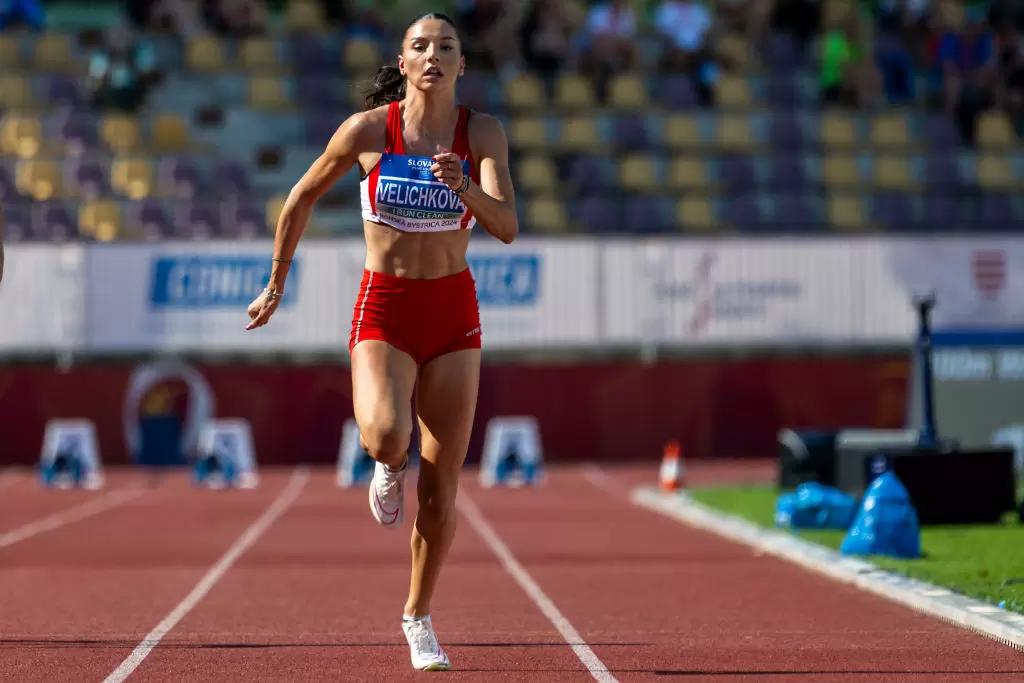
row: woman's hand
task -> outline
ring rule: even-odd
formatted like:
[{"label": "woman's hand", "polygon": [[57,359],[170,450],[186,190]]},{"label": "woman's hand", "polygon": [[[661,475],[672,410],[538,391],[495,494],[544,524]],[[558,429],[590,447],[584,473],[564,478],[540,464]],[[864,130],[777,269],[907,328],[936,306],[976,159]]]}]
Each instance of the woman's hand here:
[{"label": "woman's hand", "polygon": [[432,157],[434,163],[431,167],[431,171],[435,177],[442,182],[453,191],[461,190],[464,180],[462,161],[456,154],[450,152],[445,148],[440,145],[437,146],[438,153]]},{"label": "woman's hand", "polygon": [[280,302],[281,293],[264,289],[248,307],[248,312],[251,322],[247,325],[246,330],[251,330],[266,325],[270,318],[276,310]]}]

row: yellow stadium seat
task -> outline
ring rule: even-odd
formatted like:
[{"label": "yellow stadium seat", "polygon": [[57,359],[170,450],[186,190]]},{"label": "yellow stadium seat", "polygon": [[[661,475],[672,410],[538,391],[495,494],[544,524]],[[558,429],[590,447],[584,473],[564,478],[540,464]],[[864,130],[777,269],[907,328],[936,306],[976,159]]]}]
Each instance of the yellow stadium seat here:
[{"label": "yellow stadium seat", "polygon": [[716,106],[722,108],[749,109],[754,101],[747,79],[741,76],[726,75],[719,80],[715,88],[715,98]]},{"label": "yellow stadium seat", "polygon": [[244,70],[262,72],[271,72],[278,71],[281,67],[281,62],[278,55],[275,42],[266,38],[254,38],[245,39],[241,44],[238,62],[240,67]]},{"label": "yellow stadium seat", "polygon": [[884,155],[876,158],[874,162],[873,180],[877,188],[904,191],[913,189],[918,185],[912,176],[908,161],[905,157],[890,155]]},{"label": "yellow stadium seat", "polygon": [[19,36],[0,35],[0,63],[9,68],[15,68],[21,65],[22,60]]},{"label": "yellow stadium seat", "polygon": [[555,85],[554,102],[557,107],[564,109],[584,109],[593,107],[595,103],[595,95],[591,81],[577,74],[566,74],[559,77]]},{"label": "yellow stadium seat", "polygon": [[255,76],[250,79],[249,98],[250,104],[257,109],[274,110],[285,108],[290,103],[283,79],[265,76]]},{"label": "yellow stadium seat", "polygon": [[548,194],[556,192],[559,184],[557,170],[551,158],[542,154],[532,154],[522,159],[515,165],[516,171],[516,187],[532,194]]},{"label": "yellow stadium seat", "polygon": [[343,54],[343,63],[347,69],[360,73],[372,72],[378,69],[382,60],[380,50],[374,41],[362,38],[350,38],[344,43]]},{"label": "yellow stadium seat", "polygon": [[225,60],[224,49],[220,41],[212,36],[199,36],[190,40],[187,45],[185,62],[188,70],[200,73],[215,73],[225,69]]},{"label": "yellow stadium seat", "polygon": [[826,112],[822,117],[820,134],[822,143],[828,148],[851,148],[857,145],[857,136],[854,121],[851,117],[832,112]]},{"label": "yellow stadium seat", "polygon": [[2,120],[2,128],[0,128],[0,152],[5,156],[17,156],[23,158],[30,158],[39,153],[43,140],[43,127],[41,122],[33,117],[26,117],[10,116]]},{"label": "yellow stadium seat", "polygon": [[321,32],[327,24],[322,4],[314,0],[296,0],[287,4],[285,19],[285,26],[288,31],[295,32]]},{"label": "yellow stadium seat", "polygon": [[749,120],[744,116],[721,115],[718,119],[717,139],[719,147],[732,151],[748,151],[755,146],[755,143]]},{"label": "yellow stadium seat", "polygon": [[655,162],[650,156],[643,154],[630,154],[620,160],[618,166],[618,177],[621,188],[627,191],[641,193],[659,191],[663,179],[657,172]]},{"label": "yellow stadium seat", "polygon": [[671,189],[680,191],[695,190],[702,190],[706,191],[711,189],[705,162],[702,158],[697,157],[677,156],[670,164],[668,176],[668,183]]},{"label": "yellow stadium seat", "polygon": [[751,59],[749,46],[746,40],[739,36],[732,34],[726,34],[719,39],[715,47],[715,51],[720,55],[727,64],[742,72],[748,70],[751,66]]},{"label": "yellow stadium seat", "polygon": [[559,233],[568,232],[568,217],[566,209],[562,202],[552,197],[535,197],[528,201],[526,213],[526,221],[530,229],[534,231],[550,233]]},{"label": "yellow stadium seat", "polygon": [[1007,150],[1015,145],[1016,139],[1010,120],[1003,111],[989,111],[982,114],[978,119],[977,140],[980,147]]},{"label": "yellow stadium seat", "polygon": [[100,241],[113,241],[120,235],[122,228],[122,218],[119,204],[115,201],[105,200],[86,201],[80,208],[78,218],[79,228],[82,233],[91,236]]},{"label": "yellow stadium seat", "polygon": [[826,0],[824,3],[822,22],[822,26],[827,29],[842,21],[847,16],[849,12],[855,10],[854,0]]},{"label": "yellow stadium seat", "polygon": [[273,196],[268,199],[265,208],[266,227],[269,232],[274,232],[283,209],[285,203],[287,199],[287,195],[279,194]]},{"label": "yellow stadium seat", "polygon": [[865,220],[862,199],[859,195],[830,195],[828,201],[828,219],[833,228],[839,230],[860,230],[868,227]]},{"label": "yellow stadium seat", "polygon": [[833,186],[846,186],[858,184],[860,180],[860,175],[855,158],[841,155],[829,155],[823,159],[823,179],[826,185]]},{"label": "yellow stadium seat", "polygon": [[711,200],[706,197],[685,197],[677,202],[676,219],[677,228],[682,231],[692,231],[705,232],[713,230],[719,227]]},{"label": "yellow stadium seat", "polygon": [[141,135],[138,122],[133,116],[125,114],[110,114],[103,117],[100,123],[100,136],[102,141],[118,154],[127,153],[135,151],[141,146]]},{"label": "yellow stadium seat", "polygon": [[34,51],[34,64],[37,69],[48,72],[62,73],[69,70],[74,61],[70,42],[67,36],[55,33],[47,33],[36,40]]},{"label": "yellow stadium seat", "polygon": [[27,78],[15,75],[0,75],[0,108],[5,109],[21,109],[29,107],[32,103],[33,97],[31,86]]},{"label": "yellow stadium seat", "polygon": [[158,115],[153,124],[152,135],[153,147],[158,152],[173,152],[183,150],[189,146],[188,126],[180,116],[168,114]]},{"label": "yellow stadium seat", "polygon": [[976,172],[979,185],[987,189],[1010,190],[1020,186],[1015,176],[1009,158],[1002,156],[985,155],[979,159]]},{"label": "yellow stadium seat", "polygon": [[528,150],[542,149],[548,147],[547,123],[543,117],[535,116],[523,116],[513,119],[509,136],[512,148]]},{"label": "yellow stadium seat", "polygon": [[55,162],[49,161],[24,160],[19,163],[16,169],[16,185],[19,192],[24,195],[39,201],[61,196],[63,189],[62,178],[60,168]]},{"label": "yellow stadium seat", "polygon": [[608,84],[607,96],[608,104],[612,109],[637,111],[649,107],[649,100],[646,83],[642,75],[629,73],[621,73],[614,76]]},{"label": "yellow stadium seat", "polygon": [[702,141],[699,123],[695,118],[686,115],[676,114],[670,116],[665,122],[663,138],[667,146],[672,149],[676,149],[697,147],[702,145]]},{"label": "yellow stadium seat", "polygon": [[905,116],[898,114],[884,114],[874,118],[871,123],[871,145],[889,150],[896,148],[907,148],[910,144],[911,138],[908,123]]},{"label": "yellow stadium seat", "polygon": [[956,30],[962,28],[965,23],[965,3],[958,0],[947,0],[939,4],[938,11],[944,23],[948,25],[951,30]]},{"label": "yellow stadium seat", "polygon": [[112,164],[111,175],[111,185],[114,190],[131,199],[144,199],[152,193],[154,184],[154,171],[151,163],[147,160],[117,160]]},{"label": "yellow stadium seat", "polygon": [[587,116],[576,116],[563,119],[561,127],[561,134],[558,141],[562,149],[578,151],[594,150],[601,145],[595,120]]},{"label": "yellow stadium seat", "polygon": [[505,103],[508,107],[516,110],[537,109],[542,107],[547,103],[543,85],[537,77],[531,74],[521,73],[505,83],[503,87],[503,95]]}]

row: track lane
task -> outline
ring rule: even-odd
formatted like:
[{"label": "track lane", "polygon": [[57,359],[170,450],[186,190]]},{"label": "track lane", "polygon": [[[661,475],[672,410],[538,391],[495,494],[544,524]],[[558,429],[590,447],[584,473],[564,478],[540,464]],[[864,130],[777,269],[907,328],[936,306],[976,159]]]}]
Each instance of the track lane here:
[{"label": "track lane", "polygon": [[[827,579],[771,557],[756,555],[750,550],[632,505],[612,484],[601,488],[586,480],[580,467],[552,471],[547,486],[538,489],[478,491],[471,480],[467,488],[511,549],[582,634],[619,680],[646,680],[675,675],[690,680],[734,680],[746,674],[760,681],[806,680],[825,681],[1022,680],[1024,655],[996,642]],[[619,484],[630,477],[611,477]]]},{"label": "track lane", "polygon": [[[301,498],[164,641],[137,670],[133,681],[361,680],[417,680],[424,675],[411,669],[407,646],[400,629],[400,617],[408,586],[409,558],[408,544],[414,510],[415,475],[407,479],[407,517],[402,529],[392,532],[378,527],[369,514],[365,489],[341,490],[335,486],[332,473],[317,474]],[[434,625],[453,662],[453,674],[461,679],[561,681],[593,680],[560,635],[510,577],[486,545],[467,524],[461,524],[435,599]]]},{"label": "track lane", "polygon": [[20,682],[101,680],[126,656],[161,617],[176,605],[210,566],[283,488],[288,474],[270,474],[258,490],[228,494],[193,489],[184,477],[172,477],[114,511],[105,513],[0,550],[0,653],[4,675]]}]

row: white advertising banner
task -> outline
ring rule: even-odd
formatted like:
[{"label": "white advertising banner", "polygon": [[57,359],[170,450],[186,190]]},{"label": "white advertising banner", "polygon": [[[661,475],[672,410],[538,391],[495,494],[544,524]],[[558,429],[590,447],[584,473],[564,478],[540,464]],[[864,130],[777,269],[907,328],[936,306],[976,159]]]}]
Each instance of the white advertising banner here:
[{"label": "white advertising banner", "polygon": [[660,240],[608,243],[603,250],[602,274],[604,341],[609,343],[683,345],[721,345],[758,343],[831,344],[871,343],[910,340],[913,330],[913,311],[908,297],[902,294],[885,267],[886,249],[881,240],[781,239],[764,240]]},{"label": "white advertising banner", "polygon": [[7,244],[5,248],[4,280],[0,284],[0,352],[16,352],[70,349],[80,348],[84,341],[85,319],[86,246],[80,245]]}]

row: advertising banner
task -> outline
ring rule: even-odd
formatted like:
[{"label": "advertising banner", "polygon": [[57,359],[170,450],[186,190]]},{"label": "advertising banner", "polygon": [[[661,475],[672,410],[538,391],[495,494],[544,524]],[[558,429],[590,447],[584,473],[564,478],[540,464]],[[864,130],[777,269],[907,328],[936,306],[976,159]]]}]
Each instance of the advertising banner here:
[{"label": "advertising banner", "polygon": [[84,344],[86,261],[86,247],[81,245],[10,244],[5,246],[5,263],[3,280],[0,284],[0,352],[27,352],[41,350],[79,349]]}]

